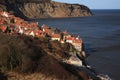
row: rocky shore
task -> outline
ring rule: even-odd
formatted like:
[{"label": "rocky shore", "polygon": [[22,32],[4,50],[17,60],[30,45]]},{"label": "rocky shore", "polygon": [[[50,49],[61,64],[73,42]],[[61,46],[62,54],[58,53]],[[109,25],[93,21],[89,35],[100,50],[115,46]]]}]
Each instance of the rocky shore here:
[{"label": "rocky shore", "polygon": [[0,9],[11,13],[19,17],[26,19],[34,19],[38,18],[36,19],[43,18],[54,18],[73,17],[89,16],[93,15],[92,14],[89,8],[83,5],[77,4],[73,4],[63,3],[57,2],[46,0],[41,2],[31,1],[20,1],[22,2],[15,0],[17,1],[13,0],[11,1],[9,0],[5,0],[1,1],[0,5]]}]

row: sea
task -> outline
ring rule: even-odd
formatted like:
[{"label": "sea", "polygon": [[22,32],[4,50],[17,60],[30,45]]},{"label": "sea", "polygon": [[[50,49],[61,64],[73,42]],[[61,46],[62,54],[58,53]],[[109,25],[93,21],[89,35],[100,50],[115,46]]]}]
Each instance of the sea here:
[{"label": "sea", "polygon": [[93,14],[93,16],[85,17],[67,18],[57,18],[51,19],[53,18],[43,19],[35,19],[34,21],[40,22],[39,23],[40,26],[44,24],[50,27],[52,27],[60,29],[62,31],[67,31],[72,34],[79,35],[82,39],[84,43],[84,47],[87,54],[89,55],[86,60],[89,64],[90,65],[98,72],[105,75],[109,76],[112,80],[120,80],[120,10],[91,10]]}]

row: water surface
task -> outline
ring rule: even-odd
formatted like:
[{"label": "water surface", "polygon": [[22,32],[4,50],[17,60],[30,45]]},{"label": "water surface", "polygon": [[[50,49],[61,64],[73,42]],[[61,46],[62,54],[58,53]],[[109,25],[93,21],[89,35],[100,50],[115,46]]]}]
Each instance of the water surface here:
[{"label": "water surface", "polygon": [[94,16],[88,17],[70,18],[52,19],[46,19],[34,20],[39,22],[39,25],[45,24],[50,26],[51,27],[56,27],[62,30],[66,30],[71,33],[73,34],[80,35],[80,36],[83,40],[85,45],[85,48],[88,54],[90,54],[90,55],[87,59],[88,63],[94,67],[97,71],[102,73],[107,74],[114,80],[120,80],[120,76],[119,78],[120,72],[120,10],[92,10]]}]

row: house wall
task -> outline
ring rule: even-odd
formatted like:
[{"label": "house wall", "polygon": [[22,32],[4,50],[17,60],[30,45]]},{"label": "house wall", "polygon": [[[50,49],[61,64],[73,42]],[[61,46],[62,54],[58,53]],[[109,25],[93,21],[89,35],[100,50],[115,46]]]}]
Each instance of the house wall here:
[{"label": "house wall", "polygon": [[56,40],[60,41],[60,38],[51,38],[51,40]]}]

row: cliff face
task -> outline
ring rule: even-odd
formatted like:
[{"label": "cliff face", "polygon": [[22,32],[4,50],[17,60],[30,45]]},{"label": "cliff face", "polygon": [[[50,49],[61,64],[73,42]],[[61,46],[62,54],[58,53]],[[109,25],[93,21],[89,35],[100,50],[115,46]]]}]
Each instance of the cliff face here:
[{"label": "cliff face", "polygon": [[63,3],[55,2],[51,1],[53,2],[43,2],[45,3],[40,2],[36,2],[20,3],[15,4],[17,3],[5,3],[4,6],[5,4],[4,10],[11,11],[16,15],[22,17],[22,18],[25,17],[32,19],[35,18],[51,18],[66,17],[75,17],[86,16],[90,16],[92,15],[90,10],[86,6],[77,4],[71,4]]},{"label": "cliff face", "polygon": [[41,3],[27,3],[22,6],[19,8],[24,14],[25,15],[30,18],[39,18],[43,17],[41,18],[56,17],[71,17],[86,16],[90,16],[91,14],[90,10],[85,6],[81,5],[73,4],[69,4],[54,2],[50,2],[52,3],[39,4]]}]

